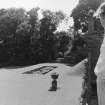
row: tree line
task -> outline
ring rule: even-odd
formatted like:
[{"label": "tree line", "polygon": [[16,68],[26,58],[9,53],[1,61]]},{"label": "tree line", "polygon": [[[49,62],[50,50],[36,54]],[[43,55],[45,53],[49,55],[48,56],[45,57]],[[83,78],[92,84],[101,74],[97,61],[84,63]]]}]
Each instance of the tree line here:
[{"label": "tree line", "polygon": [[20,8],[14,8],[4,9],[0,9],[0,61],[1,65],[5,64],[8,65],[12,64],[13,65],[18,65],[35,64],[41,62],[45,62],[49,60],[50,59],[55,59],[60,55],[59,52],[61,52],[61,56],[63,56],[64,52],[65,52],[70,41],[70,36],[69,32],[61,31],[63,32],[56,32],[57,30],[58,25],[65,19],[65,15],[63,12],[59,11],[55,12],[48,10],[43,10],[42,13],[42,17],[40,20],[38,13],[40,9],[41,8],[35,7],[37,8],[33,8],[29,11],[24,10],[26,9]]},{"label": "tree line", "polygon": [[[81,33],[79,33],[80,29],[83,34],[87,36],[88,30],[88,22],[89,12],[93,11],[94,12],[98,7],[100,3],[99,2],[101,1],[97,0],[79,0],[79,2],[75,8],[72,11],[71,17],[73,17],[74,23],[74,24],[73,28],[70,27],[68,31],[57,31],[57,29],[60,23],[65,19],[66,19],[66,14],[61,11],[58,11],[54,12],[50,10],[42,10],[42,18],[40,18],[38,14],[41,9],[39,7],[33,8],[29,11],[26,11],[26,10],[22,8],[18,8],[0,9],[0,64],[8,64],[19,65],[34,64],[43,62],[47,62],[51,59],[55,59],[59,57],[64,57],[65,55],[66,54],[73,57],[77,59],[78,57],[78,61],[85,58],[87,53],[85,49],[86,54],[84,54],[84,43],[85,43],[83,38],[81,38]],[[100,23],[99,19],[94,18],[95,23],[94,24],[95,28],[94,30],[98,32],[103,32],[103,29]],[[72,41],[72,35],[74,39]],[[72,34],[72,29],[74,30]],[[72,60],[71,57],[70,60]],[[71,48],[72,45],[72,50]]]}]

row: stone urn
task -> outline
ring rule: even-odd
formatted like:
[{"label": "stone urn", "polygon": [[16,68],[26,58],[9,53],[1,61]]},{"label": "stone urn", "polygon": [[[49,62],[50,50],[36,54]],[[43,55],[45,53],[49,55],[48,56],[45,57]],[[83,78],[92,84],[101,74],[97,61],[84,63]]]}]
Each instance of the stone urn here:
[{"label": "stone urn", "polygon": [[59,74],[55,73],[53,73],[52,75],[51,73],[51,78],[54,80],[58,79]]},{"label": "stone urn", "polygon": [[56,91],[57,89],[57,80],[59,76],[60,75],[56,73],[52,73],[54,74],[51,74],[52,81],[52,85],[49,90],[50,91]]}]

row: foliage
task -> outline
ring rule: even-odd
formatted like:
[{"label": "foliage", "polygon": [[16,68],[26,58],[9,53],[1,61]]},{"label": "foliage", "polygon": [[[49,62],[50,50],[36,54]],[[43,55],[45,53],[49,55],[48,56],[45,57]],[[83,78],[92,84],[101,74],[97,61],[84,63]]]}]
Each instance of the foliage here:
[{"label": "foliage", "polygon": [[59,32],[57,32],[56,35],[58,40],[58,44],[57,49],[58,47],[59,56],[65,57],[64,56],[66,55],[64,54],[68,52],[69,53],[70,53],[69,48],[72,40],[71,39],[70,33],[63,31]]},{"label": "foliage", "polygon": [[60,11],[56,12],[53,12],[49,10],[43,10],[42,14],[43,16],[41,20],[39,20],[38,11],[39,13],[40,8],[39,7],[33,8],[29,11],[28,12],[21,8],[18,8],[0,9],[0,62],[2,66],[2,64],[22,65],[37,63],[47,61],[50,59],[55,59],[57,54],[58,48],[57,46],[58,42],[57,35],[56,37],[55,31],[56,31],[59,24],[65,18],[65,14]]},{"label": "foliage", "polygon": [[[77,6],[72,10],[72,12],[71,16],[73,17],[74,23],[74,35],[75,35],[72,46],[73,46],[71,52],[71,53],[81,56],[81,59],[83,59],[87,57],[88,51],[85,47],[84,49],[84,39],[82,39],[82,35],[83,33],[85,38],[88,36],[86,36],[88,32],[88,27],[89,29],[88,25],[89,21],[89,17],[90,15],[92,16],[97,9],[100,4],[100,0],[79,0],[79,2]],[[99,20],[100,19],[98,19],[94,17],[93,18],[94,26],[93,26],[94,28],[94,32],[98,32],[99,33],[103,32],[103,29]],[[81,33],[78,32],[82,31],[81,32]],[[86,39],[85,40],[86,42]]]},{"label": "foliage", "polygon": [[54,33],[57,29],[58,24],[64,19],[64,14],[61,12],[52,12],[48,10],[44,11],[43,12],[43,18],[39,21],[41,22],[40,29],[40,36],[41,48],[41,52],[43,52],[43,57],[46,61],[48,58],[53,58],[53,60],[56,56],[57,47],[56,46],[56,38],[54,34]]},{"label": "foliage", "polygon": [[73,17],[74,21],[74,26],[75,30],[78,30],[76,31],[81,30],[83,31],[81,32],[87,32],[88,30],[88,19],[90,10],[95,11],[98,7],[100,3],[100,1],[98,0],[79,0],[79,4],[73,9],[71,16]]}]

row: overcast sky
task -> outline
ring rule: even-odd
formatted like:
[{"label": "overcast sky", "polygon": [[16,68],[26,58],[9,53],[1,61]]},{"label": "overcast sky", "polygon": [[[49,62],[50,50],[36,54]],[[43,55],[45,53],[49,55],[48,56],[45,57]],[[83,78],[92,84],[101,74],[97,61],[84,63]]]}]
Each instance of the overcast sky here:
[{"label": "overcast sky", "polygon": [[0,8],[5,8],[16,7],[17,8],[22,7],[26,9],[26,10],[30,10],[31,8],[39,6],[41,9],[47,9],[56,10],[60,10],[58,9],[62,10],[67,13],[69,12],[69,14],[71,10],[75,7],[78,2],[78,0],[0,0]]}]

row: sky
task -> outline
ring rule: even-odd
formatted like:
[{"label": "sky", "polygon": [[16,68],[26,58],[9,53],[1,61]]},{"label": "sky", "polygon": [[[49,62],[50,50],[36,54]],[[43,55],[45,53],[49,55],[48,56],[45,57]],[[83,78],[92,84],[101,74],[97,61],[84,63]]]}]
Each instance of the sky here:
[{"label": "sky", "polygon": [[44,9],[59,10],[63,10],[65,12],[70,14],[71,10],[75,7],[78,2],[78,0],[0,0],[0,8],[8,8],[13,7],[20,8],[21,7],[27,9],[25,10],[29,10],[34,7],[41,7],[39,8]]}]

